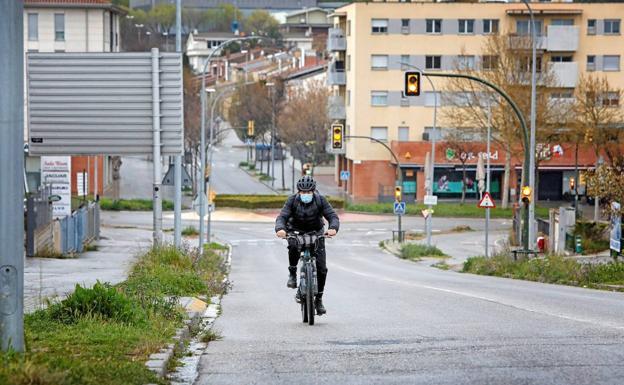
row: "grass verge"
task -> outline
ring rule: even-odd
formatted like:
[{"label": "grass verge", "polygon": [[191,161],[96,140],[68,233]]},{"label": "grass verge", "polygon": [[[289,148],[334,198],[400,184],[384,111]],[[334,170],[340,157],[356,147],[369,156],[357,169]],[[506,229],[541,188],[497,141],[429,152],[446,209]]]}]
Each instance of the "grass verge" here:
[{"label": "grass verge", "polygon": [[[240,208],[249,209],[269,209],[282,208],[288,197],[288,195],[250,195],[228,194],[218,194],[215,199],[215,206],[220,207]],[[344,206],[344,200],[336,198],[330,196],[326,196],[331,205],[336,209],[343,208]]]},{"label": "grass verge", "polygon": [[400,258],[415,261],[419,261],[423,258],[449,258],[441,250],[434,246],[428,246],[420,244],[406,244],[400,247]]},{"label": "grass verge", "polygon": [[[478,208],[476,204],[444,203],[440,203],[434,207],[434,215],[438,217],[454,217],[477,218],[484,217],[485,213],[484,209]],[[347,204],[345,209],[351,211],[373,213],[393,213],[393,203],[372,203],[370,204]],[[497,208],[489,210],[492,218],[511,218],[513,213],[511,208],[508,209]],[[408,204],[406,207],[406,214],[411,215],[421,215],[421,211],[428,207],[422,204]],[[536,207],[536,213],[537,217],[548,218],[548,208],[540,207]]]},{"label": "grass verge", "polygon": [[[124,199],[114,200],[107,198],[100,198],[100,206],[102,210],[113,211],[152,211],[153,207],[153,203],[152,200],[146,199]],[[170,211],[174,210],[174,205],[172,201],[167,200],[163,200],[162,204],[163,210]]]},{"label": "grass verge", "polygon": [[25,316],[26,353],[22,354],[12,352],[0,353],[0,384],[15,385],[35,384],[46,385],[90,385],[167,384],[143,365],[150,355],[168,343],[182,323],[183,315],[177,304],[176,295],[209,296],[218,294],[222,288],[224,269],[222,256],[210,248],[201,259],[195,250],[178,250],[168,247],[151,250],[140,256],[127,281],[115,286],[99,282],[89,288],[77,286],[75,291],[63,301],[51,304],[45,309]]},{"label": "grass verge", "polygon": [[615,262],[604,264],[583,264],[574,260],[555,255],[527,260],[515,261],[507,255],[501,254],[490,258],[480,257],[469,258],[464,264],[462,272],[526,280],[549,283],[596,288],[606,288],[605,285],[614,285],[608,288],[612,290],[624,291],[624,288],[616,288],[624,284],[624,262]]}]

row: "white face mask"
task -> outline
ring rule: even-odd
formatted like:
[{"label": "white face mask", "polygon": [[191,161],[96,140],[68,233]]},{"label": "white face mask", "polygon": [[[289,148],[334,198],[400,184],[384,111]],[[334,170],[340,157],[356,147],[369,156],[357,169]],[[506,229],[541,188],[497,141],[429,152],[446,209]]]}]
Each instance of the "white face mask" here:
[{"label": "white face mask", "polygon": [[299,195],[302,202],[306,204],[312,202],[313,197],[313,193],[300,193]]}]

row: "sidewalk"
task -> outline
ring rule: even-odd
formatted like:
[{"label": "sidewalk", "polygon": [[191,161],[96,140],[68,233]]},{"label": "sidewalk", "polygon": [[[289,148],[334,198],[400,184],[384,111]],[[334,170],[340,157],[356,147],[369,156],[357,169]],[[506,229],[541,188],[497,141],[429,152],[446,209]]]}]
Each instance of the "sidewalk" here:
[{"label": "sidewalk", "polygon": [[84,253],[73,259],[26,258],[25,263],[24,290],[24,311],[28,313],[38,309],[44,303],[46,298],[62,297],[74,290],[76,284],[91,286],[98,280],[102,282],[119,283],[126,278],[128,271],[139,252],[150,247],[152,240],[152,232],[148,230],[129,228],[101,227],[101,239],[97,242],[98,250]]}]

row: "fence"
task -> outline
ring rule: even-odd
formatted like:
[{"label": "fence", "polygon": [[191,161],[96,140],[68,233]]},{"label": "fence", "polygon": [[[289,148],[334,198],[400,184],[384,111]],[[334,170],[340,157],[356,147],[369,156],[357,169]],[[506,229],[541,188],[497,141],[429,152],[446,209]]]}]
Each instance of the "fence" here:
[{"label": "fence", "polygon": [[29,257],[45,254],[60,254],[65,255],[83,252],[85,244],[99,238],[100,224],[100,209],[98,203],[92,202],[76,210],[72,214],[61,219],[54,220],[52,214],[52,205],[49,201],[50,188],[43,188],[27,200],[27,226],[26,249]]}]

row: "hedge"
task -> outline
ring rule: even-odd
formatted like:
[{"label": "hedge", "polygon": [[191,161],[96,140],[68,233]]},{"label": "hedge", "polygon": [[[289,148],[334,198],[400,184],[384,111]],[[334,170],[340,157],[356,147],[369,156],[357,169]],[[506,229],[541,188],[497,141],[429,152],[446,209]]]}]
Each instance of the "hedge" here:
[{"label": "hedge", "polygon": [[[251,209],[269,209],[282,208],[288,197],[288,195],[248,195],[226,194],[218,194],[215,198],[215,204],[217,208],[224,207]],[[337,209],[344,208],[345,204],[344,200],[342,199],[329,196],[326,196],[332,206]]]}]

